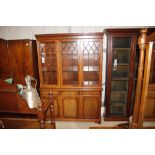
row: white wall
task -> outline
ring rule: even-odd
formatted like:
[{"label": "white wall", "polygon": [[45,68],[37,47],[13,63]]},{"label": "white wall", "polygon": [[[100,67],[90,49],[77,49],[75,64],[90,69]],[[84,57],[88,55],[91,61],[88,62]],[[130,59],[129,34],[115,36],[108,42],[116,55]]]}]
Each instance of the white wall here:
[{"label": "white wall", "polygon": [[35,39],[35,34],[40,34],[57,33],[74,33],[91,32],[103,32],[103,31],[105,27],[101,26],[0,26],[0,37],[7,40],[10,39]]},{"label": "white wall", "polygon": [[[84,33],[91,32],[103,32],[103,30],[107,27],[101,26],[0,26],[0,38],[7,39],[5,40],[18,39],[35,39],[35,34],[42,34],[59,33],[81,33],[86,32]],[[106,40],[104,37],[104,43],[103,48],[104,46],[103,59],[103,68],[102,72],[103,76],[102,83],[105,83],[106,65],[106,55],[105,51],[106,47]],[[104,102],[105,87],[103,85],[102,102]],[[110,28],[109,26],[108,28]]]}]

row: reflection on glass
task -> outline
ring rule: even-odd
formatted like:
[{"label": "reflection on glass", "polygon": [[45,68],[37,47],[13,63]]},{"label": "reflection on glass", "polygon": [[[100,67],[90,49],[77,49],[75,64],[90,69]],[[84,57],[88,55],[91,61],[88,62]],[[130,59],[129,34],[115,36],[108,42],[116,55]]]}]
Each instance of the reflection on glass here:
[{"label": "reflection on glass", "polygon": [[83,85],[98,85],[99,79],[99,51],[100,45],[98,41],[84,41],[83,44],[83,56],[84,60],[83,69],[84,81]]},{"label": "reflection on glass", "polygon": [[56,54],[55,43],[50,42],[48,43],[41,43],[40,46],[40,53],[42,68],[43,80],[44,84],[57,84],[57,63]]},{"label": "reflection on glass", "polygon": [[63,84],[70,85],[77,85],[78,83],[78,43],[73,41],[74,42],[68,41],[70,42],[65,41],[67,42],[61,42],[61,48],[62,64],[62,72]]}]

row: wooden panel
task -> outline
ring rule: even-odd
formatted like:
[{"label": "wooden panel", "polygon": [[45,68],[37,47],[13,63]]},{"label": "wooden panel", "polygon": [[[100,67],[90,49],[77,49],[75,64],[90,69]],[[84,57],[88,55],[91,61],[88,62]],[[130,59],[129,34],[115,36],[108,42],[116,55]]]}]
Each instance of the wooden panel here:
[{"label": "wooden panel", "polygon": [[19,95],[16,95],[17,99],[16,103],[17,101],[18,103],[18,113],[32,114],[37,114],[37,109],[36,108],[30,109],[27,102]]},{"label": "wooden panel", "polygon": [[0,78],[3,79],[4,79],[12,77],[11,67],[12,66],[8,65],[9,63],[9,58],[7,46],[7,41],[2,39],[0,39]]},{"label": "wooden panel", "polygon": [[155,98],[155,91],[149,91],[148,94],[148,98]]},{"label": "wooden panel", "polygon": [[150,84],[149,87],[147,98],[145,108],[145,112],[144,116],[145,114],[145,119],[151,119],[149,120],[154,119],[155,119],[155,88],[153,84]]},{"label": "wooden panel", "polygon": [[23,79],[27,76],[25,75],[30,75],[35,78],[37,78],[38,82],[39,82],[38,76],[39,78],[38,71],[37,54],[36,48],[36,44],[34,41],[28,40],[9,40],[8,43],[8,47],[10,63],[10,66],[12,66],[14,82],[16,83],[25,84],[25,80]]},{"label": "wooden panel", "polygon": [[40,92],[43,96],[44,95],[48,96],[51,91],[53,95],[58,95],[59,92],[57,91],[45,90],[40,90]]},{"label": "wooden panel", "polygon": [[59,111],[58,102],[58,98],[56,97],[54,97],[54,113],[55,117],[58,117],[59,116],[59,112],[58,109]]},{"label": "wooden panel", "polygon": [[24,84],[25,83],[24,79],[27,73],[28,74],[33,76],[32,73],[32,67],[29,67],[29,65],[32,66],[32,63],[30,57],[30,46],[29,48],[30,44],[25,42],[12,40],[13,41],[8,41],[9,55],[10,55],[11,65],[13,67],[13,71],[14,81],[16,83],[20,83]]},{"label": "wooden panel", "polygon": [[77,118],[78,116],[78,98],[74,97],[62,97],[63,111],[63,116],[66,118]]},{"label": "wooden panel", "polygon": [[150,118],[155,117],[153,114],[154,114],[154,113],[155,99],[153,98],[148,98],[147,101],[145,109],[145,118],[149,118],[152,117]]},{"label": "wooden panel", "polygon": [[101,94],[100,91],[82,91],[82,95],[100,95]]},{"label": "wooden panel", "polygon": [[151,60],[151,64],[150,73],[150,78],[149,82],[151,83],[155,83],[155,46],[154,44],[153,49]]},{"label": "wooden panel", "polygon": [[84,118],[97,118],[99,115],[98,116],[99,112],[99,104],[100,106],[99,101],[99,97],[84,97],[83,100],[83,104]]},{"label": "wooden panel", "polygon": [[80,93],[78,92],[74,92],[64,91],[60,93],[63,95],[78,95]]},{"label": "wooden panel", "polygon": [[2,92],[1,90],[0,95],[0,111],[3,112],[17,112],[18,111],[18,107],[16,97],[15,95],[17,94],[10,92]]}]

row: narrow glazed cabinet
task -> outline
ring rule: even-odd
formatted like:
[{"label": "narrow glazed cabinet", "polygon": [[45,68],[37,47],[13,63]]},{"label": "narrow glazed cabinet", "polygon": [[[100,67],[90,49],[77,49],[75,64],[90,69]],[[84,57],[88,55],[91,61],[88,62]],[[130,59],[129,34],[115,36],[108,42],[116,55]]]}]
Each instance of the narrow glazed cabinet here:
[{"label": "narrow glazed cabinet", "polygon": [[101,95],[102,87],[102,53],[103,37],[103,33],[91,33],[87,34],[58,34],[40,35],[36,35],[37,41],[38,57],[40,80],[40,90],[42,98],[46,98],[49,92],[51,91],[55,100],[55,116],[57,120],[70,120],[89,121],[93,121],[100,122]]},{"label": "narrow glazed cabinet", "polygon": [[106,96],[105,100],[106,112],[105,119],[108,120],[120,120],[128,118],[132,112],[133,105],[134,99],[135,87],[137,75],[138,59],[138,54],[136,53],[137,39],[137,34],[138,30],[115,30],[117,29],[109,30],[111,29],[107,30],[106,29],[108,41],[107,63],[106,87]]}]

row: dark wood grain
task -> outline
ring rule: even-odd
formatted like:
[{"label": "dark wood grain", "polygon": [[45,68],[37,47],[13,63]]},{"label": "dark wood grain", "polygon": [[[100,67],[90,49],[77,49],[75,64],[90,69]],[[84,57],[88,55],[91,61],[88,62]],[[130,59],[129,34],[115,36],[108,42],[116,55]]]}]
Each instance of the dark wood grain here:
[{"label": "dark wood grain", "polygon": [[23,79],[27,76],[25,75],[30,75],[35,78],[39,81],[38,68],[37,57],[37,53],[36,44],[34,41],[30,40],[8,40],[8,49],[9,53],[10,65],[12,69],[13,79],[14,77],[14,83],[25,84],[25,80]]},{"label": "dark wood grain", "polygon": [[[107,40],[108,42],[107,62],[106,67],[106,82],[105,99],[105,103],[106,109],[105,120],[115,121],[122,120],[126,120],[129,118],[131,107],[132,98],[133,90],[134,72],[135,66],[135,62],[136,50],[137,38],[139,31],[139,29],[106,29],[105,32],[108,38]],[[113,54],[113,38],[120,38],[118,37],[127,38],[131,37],[131,44],[130,48],[131,48],[129,55],[129,61],[130,59],[129,66],[129,71],[127,72],[129,75],[128,87],[127,94],[127,98],[126,111],[125,116],[112,116],[112,114],[110,114],[111,102],[110,100],[111,96],[112,77],[112,72],[113,64],[112,60]]]},{"label": "dark wood grain", "polygon": [[13,76],[12,73],[12,69],[10,65],[9,65],[10,63],[8,51],[7,45],[7,41],[2,39],[0,39],[0,78],[3,79],[9,78]]}]

